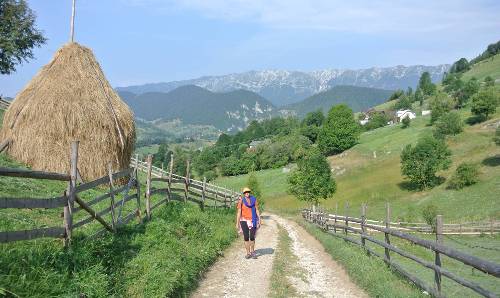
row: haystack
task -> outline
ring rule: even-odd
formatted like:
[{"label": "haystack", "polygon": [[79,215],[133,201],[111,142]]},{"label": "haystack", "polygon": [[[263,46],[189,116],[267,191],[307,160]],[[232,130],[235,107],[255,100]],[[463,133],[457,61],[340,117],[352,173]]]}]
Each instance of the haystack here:
[{"label": "haystack", "polygon": [[135,140],[135,128],[133,114],[127,105],[122,101],[106,79],[91,50],[76,43],[69,43],[58,50],[51,62],[42,68],[39,72],[17,96],[5,113],[0,134],[0,141],[8,138],[12,140],[7,152],[12,157],[29,165],[34,169],[68,174],[71,141],[80,140],[78,167],[80,176],[87,181],[103,176],[107,173],[107,164],[112,161],[114,170],[128,168]]}]

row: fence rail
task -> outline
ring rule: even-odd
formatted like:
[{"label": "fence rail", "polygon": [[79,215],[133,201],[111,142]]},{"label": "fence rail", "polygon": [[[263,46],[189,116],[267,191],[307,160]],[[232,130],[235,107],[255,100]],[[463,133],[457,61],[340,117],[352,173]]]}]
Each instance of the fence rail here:
[{"label": "fence rail", "polygon": [[[468,235],[491,234],[495,234],[500,233],[500,221],[491,219],[490,221],[475,222],[453,223],[443,224],[443,235]],[[434,227],[426,223],[398,222],[389,222],[389,227],[395,230],[411,233],[419,233],[434,234]],[[348,216],[347,218],[353,228],[359,231],[361,230],[361,226],[362,218]],[[330,214],[325,214],[326,220],[334,222],[337,221],[346,221],[346,215]],[[370,223],[374,227],[380,228],[387,226],[384,221],[364,219],[366,223]],[[365,227],[371,232],[381,232],[377,229]]]},{"label": "fence rail", "polygon": [[[424,290],[436,297],[443,297],[441,277],[444,276],[463,286],[468,288],[485,297],[499,297],[494,293],[475,282],[464,279],[457,274],[443,268],[441,261],[441,254],[496,278],[500,278],[500,264],[479,258],[462,252],[456,249],[444,245],[442,239],[445,232],[441,214],[437,216],[435,226],[431,232],[435,234],[436,242],[422,239],[413,234],[409,234],[407,230],[401,230],[398,224],[390,221],[391,211],[388,203],[386,209],[386,220],[382,222],[366,219],[366,205],[362,205],[360,218],[352,217],[347,215],[341,216],[333,214],[328,214],[321,210],[304,209],[301,214],[306,220],[313,223],[333,235],[360,246],[369,253],[384,260],[384,262]],[[420,265],[433,270],[435,274],[434,285],[431,286],[406,269],[391,258],[391,252],[413,261]],[[392,237],[402,239],[420,247],[433,251],[435,256],[435,262],[427,261],[390,243]],[[366,240],[384,249],[384,255],[366,245]],[[370,235],[374,233],[384,233],[384,240],[380,240]],[[421,223],[416,223],[416,225],[424,226]],[[447,227],[454,227],[454,224]],[[348,210],[346,205],[346,215]]]},{"label": "fence rail", "polygon": [[0,109],[5,110],[9,107],[11,103],[8,101],[4,100],[0,98]]},{"label": "fence rail", "polygon": [[[28,230],[0,232],[0,243],[47,237],[63,238],[65,243],[69,245],[74,230],[96,221],[103,227],[94,235],[101,235],[106,231],[113,232],[136,217],[139,223],[151,218],[153,209],[174,200],[186,202],[190,201],[196,203],[203,209],[209,200],[214,203],[210,206],[230,208],[238,198],[239,194],[231,190],[213,184],[207,183],[206,179],[199,181],[190,178],[189,167],[189,161],[187,167],[188,171],[185,177],[161,170],[152,165],[152,155],[148,156],[147,162],[143,162],[138,159],[133,159],[130,168],[113,173],[111,162],[108,166],[108,174],[92,181],[77,185],[78,163],[78,142],[72,142],[69,174],[11,168],[0,168],[0,176],[5,176],[26,179],[42,179],[60,181],[65,181],[69,184],[65,190],[61,190],[62,196],[51,198],[8,198],[0,197],[0,209],[28,209],[39,208],[48,209],[63,208],[63,226]],[[145,171],[147,175],[146,180],[146,190],[143,197],[141,197],[140,186],[138,171]],[[101,194],[90,199],[83,200],[80,194],[97,188],[101,189]],[[152,204],[151,196],[156,193],[165,195],[159,201]],[[77,223],[73,223],[77,214],[82,211],[89,213],[87,217],[79,218]],[[126,203],[136,201],[131,212],[125,210]],[[127,184],[115,186],[117,180],[123,183],[123,179],[127,180]],[[141,202],[144,198],[145,210],[141,209]],[[102,188],[108,186],[108,191],[102,194]],[[157,188],[158,184],[164,184],[165,188]],[[101,208],[105,206],[103,210],[97,210],[96,206]],[[179,193],[184,195],[179,200]],[[122,216],[125,212],[129,213]]]}]

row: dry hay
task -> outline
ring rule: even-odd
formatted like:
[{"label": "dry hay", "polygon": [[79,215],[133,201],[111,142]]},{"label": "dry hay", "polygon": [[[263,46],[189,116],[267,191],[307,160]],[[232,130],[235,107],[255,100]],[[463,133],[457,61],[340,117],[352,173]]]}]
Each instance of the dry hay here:
[{"label": "dry hay", "polygon": [[105,175],[108,163],[112,161],[114,170],[128,168],[135,140],[135,128],[133,114],[127,105],[122,101],[106,79],[91,50],[76,43],[69,43],[58,50],[51,62],[42,68],[38,73],[16,97],[4,115],[3,124],[0,134],[0,141],[9,138],[13,141],[6,152],[17,160],[25,163],[34,169],[68,174],[71,142],[75,140],[80,140],[78,170],[83,179],[88,181]]}]

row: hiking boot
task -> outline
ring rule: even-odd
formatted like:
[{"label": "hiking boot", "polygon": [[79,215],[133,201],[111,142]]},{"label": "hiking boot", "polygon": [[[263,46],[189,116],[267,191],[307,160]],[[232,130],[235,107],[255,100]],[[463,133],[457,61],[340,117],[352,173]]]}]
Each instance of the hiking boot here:
[{"label": "hiking boot", "polygon": [[247,254],[245,257],[245,259],[249,259],[253,256],[251,254]]},{"label": "hiking boot", "polygon": [[256,253],[254,252],[252,252],[251,255],[252,259],[257,259],[258,257]]}]

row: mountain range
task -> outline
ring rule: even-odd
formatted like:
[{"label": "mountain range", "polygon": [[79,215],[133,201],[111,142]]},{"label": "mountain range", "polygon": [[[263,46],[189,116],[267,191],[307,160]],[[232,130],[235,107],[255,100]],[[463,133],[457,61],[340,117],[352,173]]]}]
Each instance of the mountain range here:
[{"label": "mountain range", "polygon": [[157,92],[167,93],[181,86],[194,85],[201,87],[213,92],[228,92],[241,89],[254,92],[268,100],[274,105],[279,107],[295,103],[313,95],[327,90],[338,85],[347,85],[385,89],[389,90],[413,88],[417,85],[420,75],[425,71],[429,72],[434,82],[440,81],[444,73],[451,67],[447,64],[433,66],[424,66],[420,65],[387,67],[380,68],[376,67],[356,70],[338,69],[321,70],[309,72],[278,70],[271,70],[253,71],[217,76],[207,76],[195,79],[160,83],[155,83],[124,87],[116,87],[117,91],[134,93],[139,95],[144,93]]},{"label": "mountain range", "polygon": [[170,122],[176,120],[186,125],[208,125],[227,132],[232,133],[242,130],[253,120],[260,120],[279,115],[287,116],[294,115],[301,117],[311,111],[321,109],[326,113],[331,106],[342,103],[349,105],[355,112],[367,109],[383,102],[391,95],[392,91],[374,88],[339,85],[309,97],[299,102],[277,109],[273,104],[254,92],[243,90],[239,90],[222,93],[216,93],[194,85],[186,85],[166,93],[160,92],[149,92],[138,95],[125,91],[119,91],[121,98],[130,106],[138,120],[156,123]]},{"label": "mountain range", "polygon": [[243,129],[253,120],[259,120],[271,117],[276,110],[273,104],[264,98],[254,92],[243,90],[238,90],[222,93],[216,93],[194,85],[182,86],[166,93],[160,92],[149,92],[137,95],[133,93],[124,91],[118,91],[121,98],[131,107],[136,117],[142,119],[150,121],[159,119],[169,121],[178,119],[187,124],[206,125],[212,125],[217,128],[229,132],[235,132]]}]

